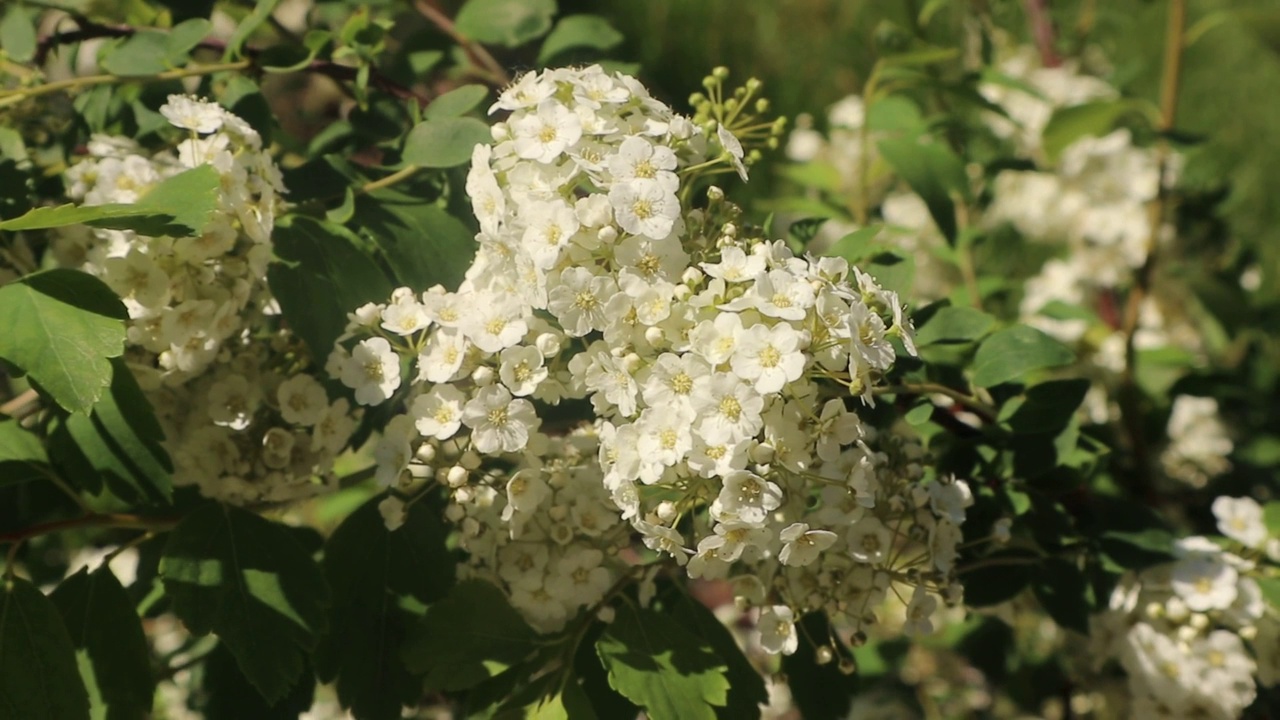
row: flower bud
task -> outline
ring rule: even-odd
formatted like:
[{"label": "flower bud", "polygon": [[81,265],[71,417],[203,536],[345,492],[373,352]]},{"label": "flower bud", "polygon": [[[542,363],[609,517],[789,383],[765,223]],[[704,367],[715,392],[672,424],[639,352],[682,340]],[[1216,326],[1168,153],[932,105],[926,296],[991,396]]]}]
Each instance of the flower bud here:
[{"label": "flower bud", "polygon": [[675,504],[670,501],[663,501],[658,504],[656,511],[657,517],[664,523],[669,522],[675,518],[677,512]]},{"label": "flower bud", "polygon": [[494,382],[495,374],[492,368],[485,366],[479,366],[472,372],[471,379],[475,385],[482,388],[490,385]]},{"label": "flower bud", "polygon": [[753,463],[762,464],[768,464],[772,462],[775,454],[775,448],[771,445],[767,443],[759,443],[750,449],[749,456]]},{"label": "flower bud", "polygon": [[545,358],[556,356],[561,351],[562,347],[560,336],[554,333],[543,333],[538,335],[535,341],[535,345]]},{"label": "flower bud", "polygon": [[461,506],[453,503],[451,503],[446,507],[445,516],[450,522],[460,522],[466,515],[465,509]]},{"label": "flower bud", "polygon": [[824,645],[817,648],[815,652],[815,663],[818,665],[826,665],[832,662],[834,658],[834,652],[831,647],[827,645]]},{"label": "flower bud", "polygon": [[430,465],[435,460],[437,451],[435,445],[428,443],[424,443],[415,451],[415,458],[425,465]]},{"label": "flower bud", "polygon": [[665,342],[665,334],[661,328],[657,326],[647,327],[644,334],[646,342],[655,347],[659,347]]},{"label": "flower bud", "polygon": [[448,469],[445,479],[446,484],[450,487],[456,488],[466,484],[469,476],[468,470],[464,467],[460,465],[455,465]]}]

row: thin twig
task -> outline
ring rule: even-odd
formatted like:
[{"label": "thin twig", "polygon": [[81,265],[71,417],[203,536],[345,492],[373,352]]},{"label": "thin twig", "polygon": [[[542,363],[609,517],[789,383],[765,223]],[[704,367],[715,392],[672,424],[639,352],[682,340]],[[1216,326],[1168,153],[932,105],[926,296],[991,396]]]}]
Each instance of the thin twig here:
[{"label": "thin twig", "polygon": [[[1151,286],[1158,257],[1159,238],[1169,205],[1169,188],[1166,180],[1170,162],[1170,149],[1167,139],[1162,138],[1157,147],[1158,185],[1155,197],[1148,206],[1149,231],[1144,262],[1135,272],[1134,283],[1127,300],[1121,330],[1124,339],[1125,361],[1118,398],[1121,411],[1121,419],[1134,458],[1135,472],[1134,489],[1142,495],[1149,495],[1151,483],[1151,461],[1141,418],[1142,400],[1135,376],[1136,354],[1135,339],[1140,323],[1142,305],[1151,292]],[[1180,88],[1186,21],[1186,0],[1170,0],[1161,86],[1159,129],[1162,133],[1171,130],[1175,124]]]},{"label": "thin twig", "polygon": [[213,74],[220,72],[244,70],[252,66],[252,61],[246,59],[228,63],[206,64],[192,64],[181,68],[148,75],[130,76],[120,76],[107,74],[75,77],[43,84],[32,87],[0,92],[0,107],[14,104],[26,99],[63,91],[108,84],[159,81]]},{"label": "thin twig", "polygon": [[972,396],[944,385],[932,383],[910,383],[897,385],[873,387],[873,395],[896,394],[921,395],[940,394],[950,398],[981,417],[986,421],[994,423],[998,417],[998,409]]},{"label": "thin twig", "polygon": [[503,67],[483,46],[459,32],[453,20],[427,0],[416,0],[414,7],[429,21],[461,46],[478,70],[482,71],[481,75],[499,88],[511,83],[511,77]]},{"label": "thin twig", "polygon": [[151,517],[116,513],[103,514],[91,513],[82,516],[39,524],[13,532],[0,534],[0,543],[8,543],[19,544],[28,539],[58,532],[76,529],[95,527],[102,527],[162,531],[172,529],[181,519],[176,516],[163,516]]},{"label": "thin twig", "polygon": [[1049,68],[1058,67],[1062,61],[1055,48],[1056,33],[1052,18],[1049,11],[1048,0],[1024,0],[1024,5],[1033,38],[1040,55],[1042,66]]},{"label": "thin twig", "polygon": [[21,412],[25,407],[33,403],[38,397],[38,393],[33,389],[28,389],[0,405],[0,415],[4,415],[16,418],[24,417],[27,413]]}]

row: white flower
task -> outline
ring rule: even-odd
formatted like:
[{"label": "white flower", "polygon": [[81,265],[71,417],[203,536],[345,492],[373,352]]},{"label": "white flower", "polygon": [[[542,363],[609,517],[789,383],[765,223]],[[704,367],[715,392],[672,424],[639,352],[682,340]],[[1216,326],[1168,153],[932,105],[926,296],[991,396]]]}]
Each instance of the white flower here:
[{"label": "white flower", "polygon": [[671,149],[660,145],[656,145],[641,137],[631,136],[623,140],[616,153],[609,157],[607,163],[614,182],[637,180],[654,180],[667,192],[674,193],[678,190],[679,181],[674,171],[677,166],[677,157]]},{"label": "white flower", "polygon": [[760,643],[765,651],[774,654],[793,654],[798,647],[798,634],[795,627],[793,610],[786,606],[776,605],[765,609],[761,614],[757,624],[760,634]]},{"label": "white flower", "polygon": [[822,408],[818,424],[818,436],[816,440],[816,455],[825,462],[836,462],[844,447],[861,438],[863,434],[862,422],[856,414],[848,412],[842,399],[836,398],[827,401]]},{"label": "white flower", "polygon": [[465,358],[468,343],[465,337],[460,331],[450,328],[437,328],[428,338],[425,347],[418,358],[418,369],[417,382],[445,383],[451,380],[461,367]]},{"label": "white flower", "polygon": [[808,308],[813,306],[816,297],[814,290],[807,281],[785,270],[772,270],[765,274],[757,277],[751,294],[743,297],[752,299],[755,308],[765,315],[786,320],[799,321],[805,318]]},{"label": "white flower", "polygon": [[906,611],[906,621],[903,627],[904,632],[907,636],[912,637],[931,634],[933,630],[931,617],[937,606],[937,600],[933,595],[929,594],[923,585],[916,585]]},{"label": "white flower", "polygon": [[741,319],[736,313],[729,312],[719,314],[712,320],[703,320],[690,332],[690,340],[693,351],[703,357],[713,365],[718,365],[727,361],[732,357],[743,330]]},{"label": "white flower", "polygon": [[1256,501],[1248,497],[1234,498],[1221,495],[1213,501],[1212,509],[1216,517],[1219,530],[1225,535],[1251,548],[1259,548],[1268,540],[1268,531],[1264,522],[1263,509]]},{"label": "white flower", "polygon": [[578,116],[559,102],[549,98],[539,103],[536,113],[526,114],[511,123],[514,139],[514,148],[518,157],[534,160],[541,163],[552,163],[570,146],[578,142],[582,133],[582,123]]},{"label": "white flower", "polygon": [[1225,562],[1221,555],[1196,552],[1188,555],[1175,562],[1171,570],[1170,585],[1173,590],[1186,604],[1189,609],[1195,612],[1206,612],[1210,610],[1226,610],[1236,601],[1238,575],[1237,570]]},{"label": "white flower", "polygon": [[766,265],[763,257],[753,254],[749,255],[740,248],[735,246],[729,246],[722,249],[719,263],[702,263],[701,267],[709,276],[732,282],[754,281],[756,277],[766,271]]},{"label": "white flower", "polygon": [[732,165],[743,182],[748,182],[748,176],[746,168],[743,162],[744,150],[739,140],[721,124],[717,124],[717,137],[725,150]]},{"label": "white flower", "polygon": [[759,524],[764,522],[769,512],[778,508],[783,498],[782,492],[778,485],[748,471],[736,471],[725,477],[721,491],[711,506],[711,515],[721,521],[737,520],[749,524]]},{"label": "white flower", "polygon": [[388,422],[374,450],[374,457],[377,463],[376,478],[380,485],[387,487],[396,482],[407,467],[412,457],[411,441],[415,434],[412,419],[407,415],[397,415]]},{"label": "white flower", "polygon": [[763,425],[761,415],[764,399],[748,385],[732,374],[718,373],[712,377],[705,390],[694,396],[693,401],[694,408],[701,420],[697,429],[707,443],[716,444],[734,441],[755,436]]},{"label": "white flower", "polygon": [[499,378],[516,397],[532,395],[540,383],[548,377],[548,370],[544,365],[544,356],[536,346],[515,346],[503,350],[500,355]]},{"label": "white flower", "polygon": [[586,385],[604,398],[605,402],[613,404],[624,417],[634,415],[637,409],[636,399],[638,392],[637,383],[623,360],[615,358],[602,349],[591,356],[585,375]]},{"label": "white flower", "polygon": [[222,127],[226,113],[221,107],[214,103],[198,99],[190,96],[173,94],[169,96],[165,105],[161,106],[160,113],[173,125],[202,134],[214,133]]},{"label": "white flower", "polygon": [[386,528],[389,532],[393,532],[403,526],[407,516],[405,502],[398,497],[393,495],[389,495],[378,503],[378,509],[383,519]]},{"label": "white flower", "polygon": [[837,535],[833,532],[825,530],[810,530],[807,523],[792,523],[780,533],[779,539],[785,543],[778,556],[779,561],[785,565],[800,567],[808,565],[817,560],[820,553],[833,545],[837,539]]},{"label": "white flower", "polygon": [[527,444],[531,430],[539,423],[538,418],[532,404],[522,399],[514,399],[504,387],[492,385],[480,390],[474,398],[467,403],[463,410],[462,421],[472,429],[472,443],[477,452],[488,454],[496,452],[516,452]]},{"label": "white flower", "polygon": [[355,428],[356,420],[351,416],[350,405],[346,398],[340,398],[331,404],[316,424],[313,430],[311,449],[314,452],[324,451],[334,456],[343,449]]},{"label": "white flower", "polygon": [[628,233],[657,240],[661,240],[669,236],[680,213],[680,205],[676,195],[663,187],[658,181],[636,180],[612,186],[608,194],[618,224]]},{"label": "white flower", "polygon": [[558,285],[548,293],[548,309],[560,322],[566,333],[579,338],[593,330],[603,330],[609,321],[604,311],[607,302],[617,291],[616,281],[609,276],[593,274],[585,268],[571,267],[560,273]]},{"label": "white flower", "polygon": [[965,509],[973,504],[974,500],[968,484],[953,477],[944,482],[932,482],[927,485],[929,496],[930,507],[935,514],[948,520],[955,525],[962,525],[965,519]]},{"label": "white flower", "polygon": [[568,245],[570,238],[578,231],[580,224],[574,209],[562,200],[558,199],[550,202],[530,202],[521,207],[521,219],[527,224],[521,241],[537,266],[543,269],[549,269],[555,266],[560,256],[561,249]]},{"label": "white flower", "polygon": [[546,588],[551,595],[572,606],[586,605],[600,599],[609,588],[612,582],[611,573],[602,565],[604,556],[601,550],[577,546],[569,550],[554,564],[554,573],[548,576]]},{"label": "white flower", "polygon": [[415,419],[415,426],[421,435],[442,440],[450,438],[459,430],[462,420],[463,408],[467,401],[467,396],[453,385],[442,384],[434,386],[431,391],[415,398],[411,406],[410,413]]},{"label": "white flower", "polygon": [[756,324],[744,331],[737,343],[730,364],[734,373],[743,379],[754,381],[754,389],[761,394],[778,392],[788,383],[799,379],[803,373],[806,357],[799,351],[800,335],[784,322],[772,327],[762,324]]},{"label": "white flower", "polygon": [[504,519],[509,519],[510,514],[516,512],[528,514],[537,509],[552,493],[551,489],[536,470],[524,469],[514,474],[509,480],[506,487],[507,499],[507,505],[504,511]]},{"label": "white flower", "polygon": [[851,556],[857,561],[871,564],[882,562],[886,559],[891,547],[892,539],[891,530],[875,517],[868,515],[854,524],[849,533],[848,543]]},{"label": "white flower", "polygon": [[428,327],[430,320],[424,307],[409,296],[406,300],[390,304],[382,310],[381,316],[383,329],[401,336],[411,335]]},{"label": "white flower", "polygon": [[705,361],[693,354],[678,355],[671,353],[662,353],[648,370],[641,384],[641,393],[645,403],[652,407],[680,407],[692,409],[692,398],[707,387],[710,381],[710,369]]},{"label": "white flower", "polygon": [[321,384],[309,375],[300,374],[292,377],[280,384],[277,390],[277,399],[281,415],[286,422],[297,425],[312,426],[318,422],[329,407],[328,395]]},{"label": "white flower", "polygon": [[633,520],[633,527],[642,534],[644,543],[650,549],[672,555],[678,564],[682,566],[688,562],[690,553],[684,546],[682,536],[674,529],[640,520]]},{"label": "white flower", "polygon": [[375,405],[388,399],[399,387],[401,382],[399,357],[391,348],[389,342],[385,338],[375,337],[364,340],[357,344],[342,368],[341,381],[347,386],[355,390],[356,401],[363,405]]},{"label": "white flower", "polygon": [[215,425],[223,426],[235,431],[243,430],[249,426],[260,401],[260,390],[256,383],[250,383],[245,376],[237,374],[227,376],[215,382],[208,390],[208,415]]}]

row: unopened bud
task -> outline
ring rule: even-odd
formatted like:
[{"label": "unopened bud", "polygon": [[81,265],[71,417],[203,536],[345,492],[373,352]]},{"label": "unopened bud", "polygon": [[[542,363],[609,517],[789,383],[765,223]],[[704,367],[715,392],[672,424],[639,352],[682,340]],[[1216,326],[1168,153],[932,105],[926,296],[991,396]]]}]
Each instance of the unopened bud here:
[{"label": "unopened bud", "polygon": [[415,458],[424,464],[429,465],[433,462],[436,457],[436,447],[430,443],[424,443],[415,451]]},{"label": "unopened bud", "polygon": [[676,517],[676,508],[675,504],[669,501],[661,501],[656,508],[656,513],[659,519],[664,523],[669,522]]},{"label": "unopened bud", "polygon": [[495,374],[491,367],[486,366],[480,366],[473,371],[471,378],[474,384],[478,387],[486,387],[490,385],[494,382]]},{"label": "unopened bud", "polygon": [[468,470],[460,465],[455,465],[448,469],[445,480],[447,485],[454,488],[462,486],[467,482],[469,474]]},{"label": "unopened bud", "polygon": [[445,517],[451,522],[459,522],[466,516],[465,509],[458,504],[450,503],[445,510]]},{"label": "unopened bud", "polygon": [[818,665],[825,665],[830,663],[834,658],[834,652],[830,646],[824,645],[817,648],[815,652],[815,663]]}]

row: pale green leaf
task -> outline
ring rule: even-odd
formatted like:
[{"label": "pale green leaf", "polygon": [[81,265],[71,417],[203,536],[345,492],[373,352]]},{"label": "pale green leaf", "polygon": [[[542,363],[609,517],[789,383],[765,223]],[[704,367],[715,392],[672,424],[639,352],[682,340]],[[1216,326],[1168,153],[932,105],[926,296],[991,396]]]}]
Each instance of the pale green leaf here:
[{"label": "pale green leaf", "polygon": [[461,165],[468,162],[476,145],[490,143],[492,139],[489,126],[476,118],[444,118],[424,121],[415,126],[407,136],[403,156],[405,162],[429,168],[446,168]]},{"label": "pale green leaf", "polygon": [[104,283],[88,274],[73,270],[56,269],[30,275],[0,288],[0,356],[24,371],[62,407],[72,412],[87,412],[111,382],[112,370],[109,358],[121,355],[124,351],[126,311],[119,299]]},{"label": "pale green leaf", "polygon": [[1017,380],[1036,370],[1061,366],[1071,363],[1074,359],[1072,351],[1040,330],[1024,325],[1015,325],[998,331],[982,342],[975,356],[973,367],[973,383],[979,386],[988,387]]},{"label": "pale green leaf", "polygon": [[544,41],[538,55],[537,63],[544,66],[558,55],[572,49],[585,48],[604,51],[618,46],[624,39],[623,35],[612,26],[605,18],[595,15],[573,15],[562,18]]},{"label": "pale green leaf", "polygon": [[437,120],[462,116],[476,108],[487,96],[489,91],[484,85],[470,84],[456,88],[432,100],[425,110],[423,117],[427,120]]},{"label": "pale green leaf", "polygon": [[716,720],[716,707],[723,707],[728,703],[729,684],[726,665],[709,644],[689,633],[674,619],[650,610],[640,610],[628,603],[617,608],[616,618],[597,642],[596,649],[607,672],[611,686],[626,698],[642,707],[652,720]]},{"label": "pale green leaf", "polygon": [[469,0],[459,11],[455,21],[457,30],[465,36],[482,43],[516,47],[545,34],[552,26],[552,19],[557,11],[557,3],[553,0]]}]

